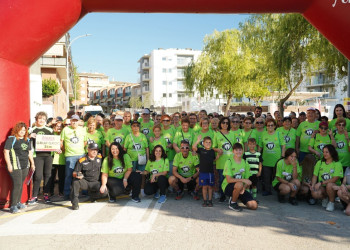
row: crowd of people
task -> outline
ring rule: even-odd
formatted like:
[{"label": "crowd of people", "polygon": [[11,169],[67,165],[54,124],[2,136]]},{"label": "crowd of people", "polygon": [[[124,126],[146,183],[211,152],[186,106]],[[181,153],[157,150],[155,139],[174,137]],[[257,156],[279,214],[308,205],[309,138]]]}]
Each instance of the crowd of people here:
[{"label": "crowd of people", "polygon": [[[88,113],[82,118],[70,111],[65,120],[60,117],[48,118],[46,113],[40,112],[36,115],[34,124],[30,127],[21,121],[14,125],[11,136],[6,140],[4,152],[7,168],[13,182],[11,193],[10,210],[14,214],[27,206],[21,202],[22,185],[29,172],[34,172],[32,195],[27,204],[32,206],[37,203],[42,180],[43,202],[50,203],[55,191],[55,182],[58,176],[58,195],[72,202],[72,209],[79,210],[79,192],[88,192],[92,201],[108,196],[109,202],[114,203],[120,194],[130,194],[132,201],[141,203],[141,198],[150,194],[160,203],[166,202],[169,192],[175,193],[175,199],[180,201],[186,193],[196,200],[200,200],[200,190],[202,194],[202,207],[212,207],[216,198],[220,203],[228,200],[229,208],[235,211],[241,211],[242,207],[238,203],[239,199],[248,209],[254,210],[258,208],[257,192],[264,196],[272,195],[274,189],[277,193],[278,202],[287,201],[294,206],[304,200],[314,206],[319,199],[327,211],[333,211],[337,198],[343,205],[345,214],[350,216],[350,147],[349,140],[350,122],[342,105],[338,104],[334,107],[333,118],[331,122],[316,109],[312,107],[298,114],[292,111],[288,117],[281,117],[278,111],[264,115],[260,106],[245,115],[237,114],[225,116],[203,110],[198,113],[177,112],[171,115],[153,113],[145,107],[140,114],[120,111],[107,118],[101,113],[94,117]],[[36,135],[56,135],[60,137],[60,148],[52,152],[36,150]]]}]

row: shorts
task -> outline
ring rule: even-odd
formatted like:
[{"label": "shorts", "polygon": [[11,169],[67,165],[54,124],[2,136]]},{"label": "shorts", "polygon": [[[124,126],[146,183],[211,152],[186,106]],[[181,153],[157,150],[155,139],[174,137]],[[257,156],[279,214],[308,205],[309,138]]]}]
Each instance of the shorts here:
[{"label": "shorts", "polygon": [[256,174],[253,174],[253,175],[249,177],[249,179],[252,183],[253,188],[254,187],[257,187],[258,182],[258,178]]},{"label": "shorts", "polygon": [[215,179],[214,177],[214,173],[200,173],[199,176],[199,186],[214,186]]},{"label": "shorts", "polygon": [[275,188],[273,189],[279,193],[280,190],[279,189],[280,184],[281,186],[281,182],[279,182],[272,188]]},{"label": "shorts", "polygon": [[[192,191],[195,190],[196,184],[196,179],[194,179],[192,180],[187,183],[186,182],[187,188],[188,191]],[[178,185],[180,189],[180,190],[184,190],[184,186],[185,184],[180,181],[182,180],[178,179],[177,178],[178,182]],[[185,176],[184,178],[186,178]]]},{"label": "shorts", "polygon": [[[246,190],[245,191],[244,193],[239,195],[238,199],[245,205],[250,201],[254,200],[251,194],[251,193]],[[235,183],[230,183],[226,186],[225,191],[225,195],[231,197],[233,192]]]},{"label": "shorts", "polygon": [[133,172],[138,171],[136,170],[143,171],[145,170],[145,165],[140,165],[139,166],[138,161],[132,161],[133,168]]}]

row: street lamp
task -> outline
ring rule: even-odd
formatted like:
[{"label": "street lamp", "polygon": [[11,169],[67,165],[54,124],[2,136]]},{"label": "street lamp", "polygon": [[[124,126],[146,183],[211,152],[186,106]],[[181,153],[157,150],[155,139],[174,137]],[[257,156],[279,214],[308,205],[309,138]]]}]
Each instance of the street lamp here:
[{"label": "street lamp", "polygon": [[[66,62],[66,70],[67,78],[66,82],[67,96],[67,111],[68,113],[70,109],[69,102],[69,86],[70,82],[69,71],[69,56],[70,48],[74,41],[75,41],[80,38],[84,37],[91,36],[91,34],[84,34],[86,35],[81,35],[74,38],[66,47],[66,53],[67,57]],[[76,90],[75,88],[75,114],[76,112]]]}]

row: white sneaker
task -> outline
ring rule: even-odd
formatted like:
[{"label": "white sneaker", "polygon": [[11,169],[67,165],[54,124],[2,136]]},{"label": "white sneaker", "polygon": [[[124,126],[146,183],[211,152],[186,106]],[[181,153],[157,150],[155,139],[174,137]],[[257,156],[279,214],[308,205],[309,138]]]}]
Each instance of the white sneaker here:
[{"label": "white sneaker", "polygon": [[322,201],[322,207],[326,208],[328,204],[328,198],[324,199]]},{"label": "white sneaker", "polygon": [[334,203],[332,202],[328,202],[327,206],[326,207],[326,211],[330,211],[330,212],[334,211]]}]

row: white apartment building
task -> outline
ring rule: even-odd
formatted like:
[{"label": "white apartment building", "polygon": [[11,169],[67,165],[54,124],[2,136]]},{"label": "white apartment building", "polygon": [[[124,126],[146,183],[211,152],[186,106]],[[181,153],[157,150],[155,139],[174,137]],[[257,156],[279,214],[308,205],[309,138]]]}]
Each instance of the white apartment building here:
[{"label": "white apartment building", "polygon": [[160,49],[152,50],[151,53],[143,56],[138,61],[140,65],[138,71],[140,74],[140,80],[142,100],[151,99],[146,102],[151,102],[151,106],[158,107],[164,106],[167,107],[181,107],[183,101],[187,96],[184,86],[184,69],[193,59],[195,62],[201,53],[201,51],[189,49],[174,49]]}]

